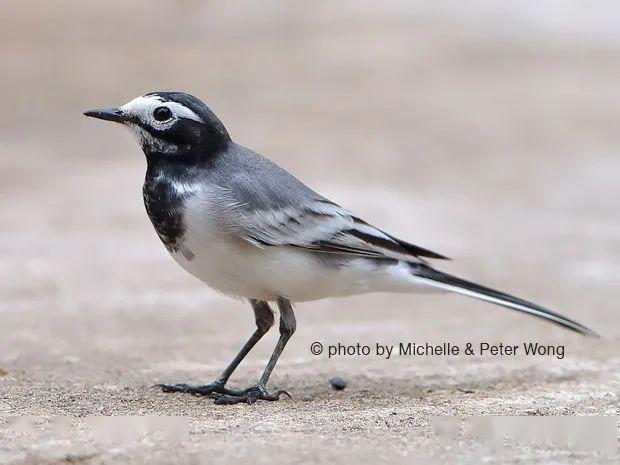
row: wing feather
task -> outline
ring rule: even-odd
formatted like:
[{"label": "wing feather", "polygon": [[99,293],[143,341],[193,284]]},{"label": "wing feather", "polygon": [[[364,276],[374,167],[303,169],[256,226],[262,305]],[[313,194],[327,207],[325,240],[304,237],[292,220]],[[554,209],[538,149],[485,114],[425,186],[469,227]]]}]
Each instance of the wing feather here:
[{"label": "wing feather", "polygon": [[260,247],[277,246],[289,246],[303,248],[321,253],[332,253],[371,258],[384,258],[411,261],[420,261],[422,257],[446,259],[444,256],[398,239],[372,226],[336,204],[321,198],[300,207],[288,206],[277,209],[262,209],[244,212],[243,219],[236,227],[236,233],[249,242]]}]

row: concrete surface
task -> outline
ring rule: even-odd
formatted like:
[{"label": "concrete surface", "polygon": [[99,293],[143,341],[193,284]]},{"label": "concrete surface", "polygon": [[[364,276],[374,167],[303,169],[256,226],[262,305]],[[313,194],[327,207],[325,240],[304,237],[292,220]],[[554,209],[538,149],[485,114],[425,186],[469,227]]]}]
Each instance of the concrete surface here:
[{"label": "concrete surface", "polygon": [[[461,435],[455,443],[436,433],[434,416],[521,415],[618,415],[620,318],[617,299],[620,276],[620,91],[620,40],[615,3],[537,2],[536,9],[518,1],[496,3],[392,2],[380,8],[369,2],[298,4],[212,2],[69,1],[2,5],[0,37],[4,85],[0,129],[0,463],[488,463],[617,463],[618,454],[575,451],[543,443],[509,441],[499,448]],[[272,386],[289,390],[294,398],[276,403],[216,407],[211,400],[147,389],[155,382],[206,382],[214,378],[247,338],[253,326],[250,306],[217,295],[176,267],[156,238],[140,202],[144,160],[128,133],[81,117],[84,109],[121,103],[147,91],[175,88],[190,91],[208,100],[236,140],[267,155],[328,196],[394,234],[455,258],[443,268],[556,308],[602,333],[603,340],[587,340],[525,316],[455,296],[374,295],[298,305],[298,330],[272,376]],[[312,356],[309,346],[315,341],[330,344],[421,342],[537,342],[566,345],[566,357],[485,356],[376,358]],[[91,415],[189,416],[189,437],[178,443],[153,434],[109,443],[89,432],[86,419]],[[275,330],[260,343],[232,379],[235,386],[254,383],[275,342]],[[336,374],[348,380],[343,392],[332,391],[327,380]],[[68,417],[65,429],[56,426],[58,415]],[[35,426],[14,420],[29,415]]]}]

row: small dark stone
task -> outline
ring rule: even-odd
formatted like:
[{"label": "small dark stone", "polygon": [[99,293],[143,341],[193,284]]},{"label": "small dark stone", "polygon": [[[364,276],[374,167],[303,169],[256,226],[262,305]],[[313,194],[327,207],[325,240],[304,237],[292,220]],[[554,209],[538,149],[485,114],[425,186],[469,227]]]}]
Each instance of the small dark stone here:
[{"label": "small dark stone", "polygon": [[332,377],[329,381],[333,389],[338,390],[343,390],[346,388],[347,384],[345,380],[343,378],[339,377]]}]

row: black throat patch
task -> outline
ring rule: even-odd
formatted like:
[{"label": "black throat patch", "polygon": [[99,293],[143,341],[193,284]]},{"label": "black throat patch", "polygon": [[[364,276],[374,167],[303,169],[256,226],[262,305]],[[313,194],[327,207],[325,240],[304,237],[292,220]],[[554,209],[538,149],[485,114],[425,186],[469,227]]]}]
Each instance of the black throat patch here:
[{"label": "black throat patch", "polygon": [[181,190],[177,186],[186,185],[190,180],[188,174],[171,167],[157,164],[153,165],[149,163],[143,187],[143,199],[147,213],[160,239],[170,253],[182,251],[182,241],[185,230],[183,221],[184,211],[184,201],[191,193]]}]

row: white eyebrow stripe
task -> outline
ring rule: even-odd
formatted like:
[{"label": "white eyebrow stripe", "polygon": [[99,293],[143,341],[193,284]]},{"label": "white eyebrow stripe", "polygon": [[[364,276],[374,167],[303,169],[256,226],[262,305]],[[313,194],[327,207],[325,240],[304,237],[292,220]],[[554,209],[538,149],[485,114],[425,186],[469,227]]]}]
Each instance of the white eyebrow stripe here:
[{"label": "white eyebrow stripe", "polygon": [[176,102],[164,101],[162,105],[168,106],[177,116],[182,117],[193,120],[199,122],[204,123],[204,121],[201,117],[191,110],[181,104]]},{"label": "white eyebrow stripe", "polygon": [[138,97],[120,107],[120,108],[124,113],[135,116],[144,122],[152,120],[152,114],[156,107],[165,106],[172,111],[175,116],[190,119],[199,122],[204,123],[203,119],[189,108],[177,102],[167,101],[155,94],[156,95],[147,95]]}]

